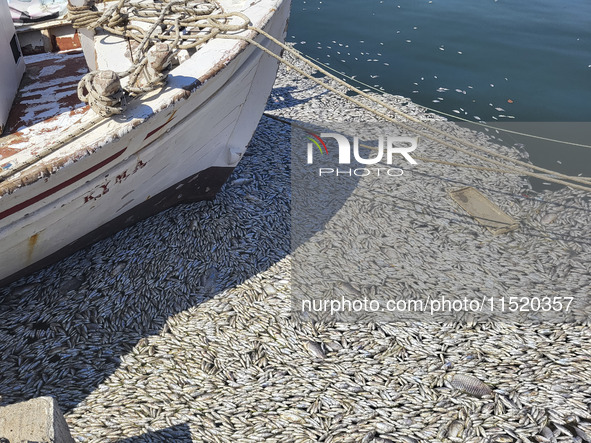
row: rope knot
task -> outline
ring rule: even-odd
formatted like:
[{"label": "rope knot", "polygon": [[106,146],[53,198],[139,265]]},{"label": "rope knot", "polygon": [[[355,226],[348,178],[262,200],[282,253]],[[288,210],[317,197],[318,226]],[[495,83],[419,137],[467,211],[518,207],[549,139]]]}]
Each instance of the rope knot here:
[{"label": "rope knot", "polygon": [[79,81],[77,92],[80,100],[90,105],[94,112],[104,117],[122,113],[125,110],[126,102],[123,89],[122,89],[119,77],[114,71],[107,70],[103,71],[94,71],[87,74]]},{"label": "rope knot", "polygon": [[170,46],[162,41],[152,46],[147,52],[146,56],[129,77],[129,83],[126,89],[130,92],[136,94],[147,92],[155,89],[164,85],[166,81],[171,64],[173,52]]},{"label": "rope knot", "polygon": [[93,29],[106,26],[110,28],[114,28],[126,25],[128,18],[127,14],[122,14],[121,9],[124,5],[124,1],[122,0],[106,9],[101,13],[96,9],[94,0],[84,0],[83,5],[79,6],[74,6],[68,0],[68,17],[71,21],[74,28],[82,28]]}]

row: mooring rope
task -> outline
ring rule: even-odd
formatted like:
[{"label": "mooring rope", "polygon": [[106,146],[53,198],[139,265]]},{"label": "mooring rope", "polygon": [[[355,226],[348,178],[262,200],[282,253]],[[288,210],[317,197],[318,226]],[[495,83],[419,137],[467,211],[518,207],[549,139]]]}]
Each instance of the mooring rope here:
[{"label": "mooring rope", "polygon": [[[512,172],[517,172],[521,174],[591,192],[591,178],[585,177],[574,177],[521,161],[478,145],[447,133],[404,112],[350,85],[307,59],[296,50],[278,40],[261,29],[250,26],[248,28],[261,34],[304,63],[328,77],[347,89],[360,95],[396,114],[435,133],[459,143],[488,154],[493,157],[499,158],[526,168],[525,170],[507,164],[493,158],[489,158],[443,140],[428,133],[422,132],[417,129],[367,105],[349,96],[308,73],[279,56],[251,38],[237,35],[220,35],[219,38],[233,38],[247,41],[280,61],[290,68],[328,90],[383,119],[394,123],[417,134],[455,150],[483,161],[503,167]],[[527,169],[534,169],[550,176],[528,171]],[[579,183],[586,186],[574,184]]]},{"label": "mooring rope", "polygon": [[[591,148],[591,145],[582,143],[572,142],[565,140],[560,140],[524,132],[497,127],[493,125],[485,123],[484,121],[475,121],[456,115],[447,113],[443,111],[423,105],[417,105],[426,110],[439,115],[476,126],[505,133],[529,138],[537,140],[584,148]],[[348,80],[356,83],[376,92],[376,93],[382,94],[385,92],[358,79],[347,75],[328,65],[320,61],[300,52],[300,54],[308,59],[313,63],[317,64],[328,70],[333,72]]]},{"label": "mooring rope", "polygon": [[[81,134],[102,119],[123,112],[126,104],[126,96],[136,96],[163,86],[166,80],[173,56],[182,50],[194,50],[214,38],[242,40],[256,47],[306,78],[384,120],[392,122],[419,135],[486,163],[491,163],[499,168],[462,164],[463,167],[471,167],[529,176],[543,180],[591,192],[591,177],[574,177],[518,160],[511,157],[447,133],[347,83],[310,60],[298,51],[259,28],[252,26],[248,17],[240,12],[224,12],[214,0],[173,0],[161,3],[155,3],[148,0],[120,0],[100,12],[91,0],[87,0],[86,5],[77,7],[69,5],[69,15],[75,28],[100,29],[134,41],[132,56],[134,63],[126,72],[116,73],[111,71],[91,72],[82,79],[78,88],[79,97],[90,105],[98,117],[72,133],[68,134],[44,149],[33,158],[0,173],[0,181],[32,165]],[[339,85],[400,117],[424,128],[429,132],[422,131],[366,104],[350,96],[295,65],[248,36],[229,33],[248,30],[265,37],[285,51]],[[447,139],[488,155],[482,155],[447,141]],[[132,23],[130,17],[145,24],[145,28]],[[127,86],[121,87],[121,79],[127,77]]]},{"label": "mooring rope", "polygon": [[[504,174],[519,175],[524,175],[524,171],[518,169],[509,171],[509,170],[487,166],[476,165],[464,163],[454,162],[413,154],[412,158],[431,163],[435,163],[460,168],[471,169]],[[291,121],[289,121],[266,112],[263,114],[267,117],[285,124],[294,126],[304,130],[308,130],[310,129]],[[361,143],[360,142],[359,146],[378,152],[378,148]],[[579,189],[588,190],[566,182],[559,181],[558,184],[563,184],[563,185],[576,187]],[[538,175],[538,178],[542,178],[546,180],[547,176]],[[591,188],[587,189],[591,192]]]}]

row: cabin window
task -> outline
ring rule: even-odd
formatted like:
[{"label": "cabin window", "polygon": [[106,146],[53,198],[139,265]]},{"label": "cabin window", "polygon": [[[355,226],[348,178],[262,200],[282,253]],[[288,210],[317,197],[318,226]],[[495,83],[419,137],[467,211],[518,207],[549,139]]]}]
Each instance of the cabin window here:
[{"label": "cabin window", "polygon": [[14,34],[10,42],[10,45],[14,59],[14,60],[16,64],[21,56],[21,54],[16,34]]}]

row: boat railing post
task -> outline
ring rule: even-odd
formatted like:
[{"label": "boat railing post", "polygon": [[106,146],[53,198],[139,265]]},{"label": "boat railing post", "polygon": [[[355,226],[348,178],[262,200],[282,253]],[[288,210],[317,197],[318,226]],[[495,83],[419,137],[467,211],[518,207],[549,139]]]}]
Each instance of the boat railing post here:
[{"label": "boat railing post", "polygon": [[[79,35],[82,48],[88,68],[92,71],[96,70],[97,68],[96,54],[94,40],[96,33],[94,29],[80,28],[77,31]],[[94,4],[94,0],[68,0],[69,4],[74,7],[87,7],[91,8]]]}]

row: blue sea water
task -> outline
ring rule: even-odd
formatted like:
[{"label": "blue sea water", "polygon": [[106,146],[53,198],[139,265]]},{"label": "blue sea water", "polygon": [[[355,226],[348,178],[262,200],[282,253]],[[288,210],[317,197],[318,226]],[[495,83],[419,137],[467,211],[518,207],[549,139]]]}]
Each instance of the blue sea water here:
[{"label": "blue sea water", "polygon": [[[546,0],[293,0],[288,39],[296,43],[297,49],[334,69],[380,90],[409,97],[415,102],[450,115],[487,123],[510,122],[591,122],[591,2],[587,0],[570,0],[566,2]],[[591,149],[575,148],[559,144],[541,146],[530,140],[524,143],[535,161],[569,173],[591,173]],[[582,131],[571,139],[591,144],[590,132]],[[545,137],[570,136],[550,125]]]}]

